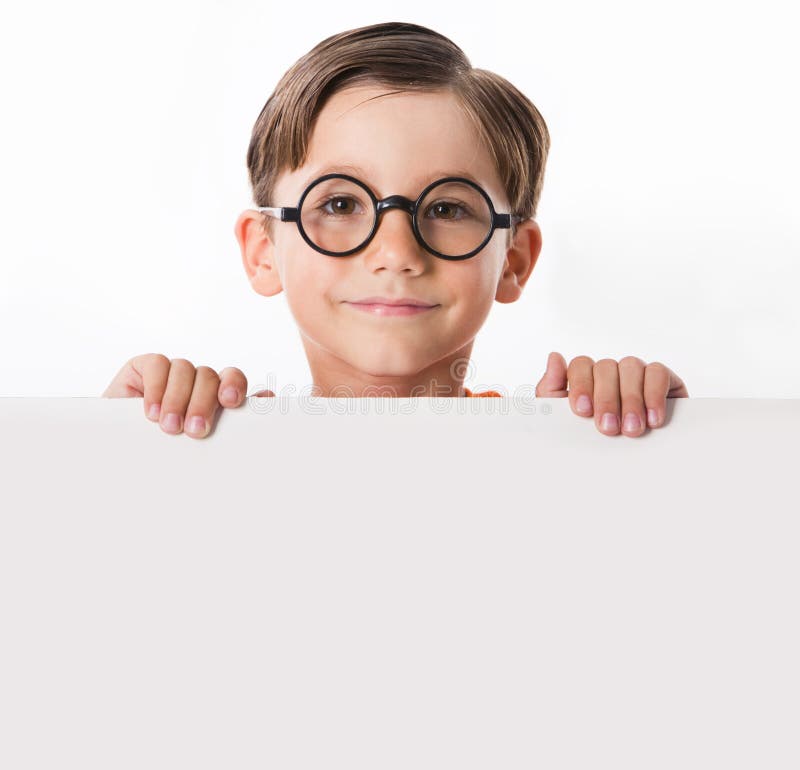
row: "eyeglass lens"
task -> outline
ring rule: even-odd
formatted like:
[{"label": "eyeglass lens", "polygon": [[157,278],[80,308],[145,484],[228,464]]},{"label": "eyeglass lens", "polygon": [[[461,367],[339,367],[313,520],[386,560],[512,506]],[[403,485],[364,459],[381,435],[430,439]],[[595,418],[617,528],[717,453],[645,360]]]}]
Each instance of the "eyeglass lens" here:
[{"label": "eyeglass lens", "polygon": [[[444,182],[429,190],[417,210],[418,230],[426,244],[435,251],[448,256],[461,256],[474,250],[485,240],[491,229],[492,215],[486,200],[477,189],[461,182]],[[376,213],[371,199],[364,188],[346,179],[333,178],[317,183],[307,193],[300,212],[302,227],[311,241],[325,251],[344,252],[357,248],[366,240],[372,230]]]}]

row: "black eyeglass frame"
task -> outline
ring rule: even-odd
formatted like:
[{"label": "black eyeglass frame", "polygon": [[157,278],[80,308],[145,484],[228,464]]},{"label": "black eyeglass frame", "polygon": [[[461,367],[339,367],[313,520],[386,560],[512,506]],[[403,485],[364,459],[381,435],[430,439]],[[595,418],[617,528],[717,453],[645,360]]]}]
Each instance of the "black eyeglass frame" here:
[{"label": "black eyeglass frame", "polygon": [[[490,197],[482,188],[470,179],[454,176],[441,178],[431,183],[423,190],[415,201],[401,195],[391,195],[379,200],[367,185],[359,179],[346,174],[330,173],[313,180],[305,189],[296,207],[258,207],[254,210],[282,221],[295,222],[301,235],[307,244],[320,253],[335,257],[344,257],[352,255],[369,245],[378,230],[381,212],[394,208],[399,208],[410,214],[412,230],[417,241],[425,250],[440,258],[452,261],[460,261],[470,258],[483,249],[492,237],[496,229],[507,229],[524,219],[516,215],[496,213]],[[446,255],[435,250],[425,242],[418,228],[416,214],[424,198],[435,187],[446,182],[458,182],[465,183],[478,191],[488,204],[491,215],[491,227],[483,242],[469,253],[459,256]],[[313,187],[322,182],[333,178],[340,178],[351,182],[361,187],[369,196],[374,206],[374,221],[370,233],[361,244],[345,252],[333,252],[319,247],[309,238],[302,225],[299,214],[306,198]]]}]

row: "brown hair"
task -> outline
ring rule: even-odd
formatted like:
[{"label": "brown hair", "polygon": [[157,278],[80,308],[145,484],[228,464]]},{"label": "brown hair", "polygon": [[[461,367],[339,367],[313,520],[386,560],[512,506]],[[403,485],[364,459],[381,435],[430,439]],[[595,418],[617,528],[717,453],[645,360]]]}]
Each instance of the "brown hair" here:
[{"label": "brown hair", "polygon": [[[507,195],[512,213],[524,219],[535,216],[543,182],[545,164],[550,144],[549,132],[542,116],[532,102],[511,83],[493,72],[472,67],[464,52],[447,37],[428,28],[411,23],[387,22],[350,30],[326,38],[298,60],[283,76],[262,109],[254,125],[247,155],[247,166],[255,204],[259,206],[278,205],[271,201],[276,180],[283,169],[296,170],[305,162],[313,122],[329,98],[336,92],[350,86],[361,85],[383,86],[405,91],[450,90],[460,102],[490,154]],[[265,216],[268,233],[274,220]]]}]

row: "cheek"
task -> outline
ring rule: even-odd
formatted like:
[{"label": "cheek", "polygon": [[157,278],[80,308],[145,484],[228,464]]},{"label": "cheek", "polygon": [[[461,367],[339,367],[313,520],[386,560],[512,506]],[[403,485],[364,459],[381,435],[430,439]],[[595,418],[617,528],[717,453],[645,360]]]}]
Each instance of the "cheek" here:
[{"label": "cheek", "polygon": [[454,296],[473,305],[491,304],[496,293],[498,274],[496,260],[487,258],[464,265],[462,269],[448,271],[444,279],[451,290]]},{"label": "cheek", "polygon": [[479,331],[492,310],[497,292],[498,274],[498,264],[494,258],[486,258],[469,265],[464,265],[464,270],[448,270],[445,278],[448,288],[448,292],[455,304],[451,321],[470,337]]},{"label": "cheek", "polygon": [[299,250],[286,255],[282,285],[286,294],[287,302],[294,316],[298,319],[313,320],[317,314],[326,312],[335,301],[345,297],[339,297],[340,287],[342,283],[341,266],[334,264],[331,258],[312,251],[310,253]]}]

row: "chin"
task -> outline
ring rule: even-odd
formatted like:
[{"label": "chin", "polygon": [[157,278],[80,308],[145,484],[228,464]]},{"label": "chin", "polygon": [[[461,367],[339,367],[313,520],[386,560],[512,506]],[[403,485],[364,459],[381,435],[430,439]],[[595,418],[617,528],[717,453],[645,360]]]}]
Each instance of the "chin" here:
[{"label": "chin", "polygon": [[372,351],[372,354],[367,356],[359,355],[352,361],[352,365],[360,371],[370,376],[378,378],[394,378],[411,377],[416,375],[433,362],[427,357],[421,356],[418,351],[414,353],[410,351],[406,352],[387,345],[387,350]]}]

